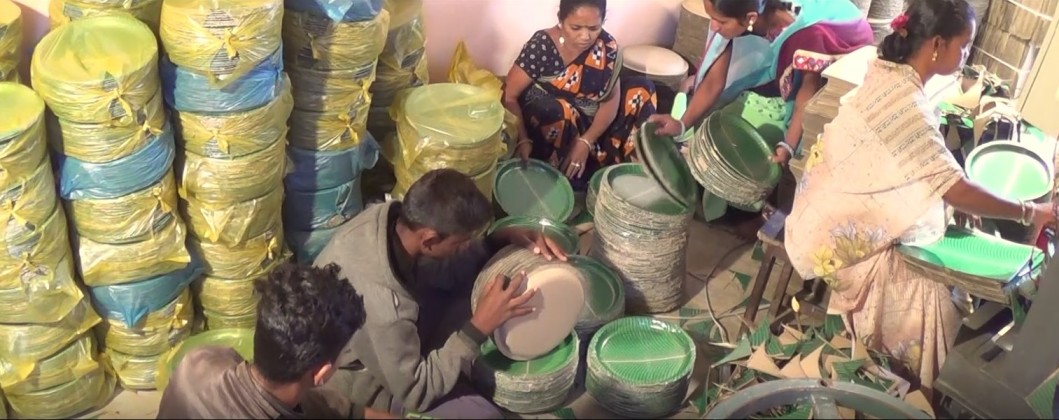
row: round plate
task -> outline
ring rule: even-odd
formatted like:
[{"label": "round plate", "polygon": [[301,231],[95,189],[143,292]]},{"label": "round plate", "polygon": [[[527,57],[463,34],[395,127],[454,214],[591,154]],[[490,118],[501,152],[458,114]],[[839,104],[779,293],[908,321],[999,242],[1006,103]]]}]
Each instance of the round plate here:
[{"label": "round plate", "polygon": [[574,204],[574,193],[569,181],[559,171],[542,161],[531,159],[524,168],[519,159],[505,161],[499,164],[495,181],[493,194],[497,203],[507,215],[541,218],[565,222],[573,212]]},{"label": "round plate", "polygon": [[177,367],[184,356],[193,349],[205,346],[220,346],[234,348],[246,361],[253,361],[253,355],[254,329],[218,329],[204,332],[188,338],[159,360],[160,365],[158,369],[157,390],[164,390],[169,380],[170,373]]},{"label": "round plate", "polygon": [[577,254],[580,242],[580,238],[574,230],[567,225],[542,218],[535,218],[520,216],[507,216],[495,222],[489,229],[487,234],[491,234],[498,230],[509,227],[517,227],[530,228],[541,232],[550,239],[554,241],[569,255]]},{"label": "round plate", "polygon": [[704,18],[709,19],[709,15],[705,11],[704,3],[700,0],[685,0],[682,4],[683,9],[687,10],[695,15],[700,16]]},{"label": "round plate", "polygon": [[0,103],[0,115],[4,116],[0,121],[0,144],[6,142],[22,133],[43,117],[44,111],[44,103],[33,90],[23,85],[11,82],[0,82],[0,98],[4,98]]},{"label": "round plate", "polygon": [[687,163],[678,151],[672,138],[654,135],[658,125],[654,123],[644,123],[640,130],[640,135],[635,138],[636,148],[648,173],[661,185],[666,192],[678,202],[689,208],[693,207],[696,202],[697,186]]},{"label": "round plate", "polygon": [[597,332],[590,342],[588,357],[598,362],[603,371],[624,384],[635,386],[646,386],[668,384],[684,379],[691,373],[696,355],[696,348],[690,336],[680,328],[666,322],[646,317],[626,317],[607,324]]},{"label": "round plate", "polygon": [[966,170],[968,177],[987,190],[1009,200],[1021,200],[1030,201],[1038,199],[1048,194],[1052,187],[1052,177],[1047,163],[1036,153],[1024,146],[1012,141],[993,141],[980,146],[972,151],[966,160]]},{"label": "round plate", "polygon": [[481,347],[480,361],[487,364],[496,371],[503,372],[507,375],[521,377],[538,376],[550,374],[568,365],[577,355],[576,336],[570,333],[561,344],[546,354],[535,359],[526,361],[517,361],[507,358],[497,347],[492,339],[487,340]]},{"label": "round plate", "polygon": [[579,271],[564,263],[552,263],[541,265],[526,274],[527,279],[520,288],[520,293],[533,288],[537,291],[527,304],[536,309],[533,314],[510,319],[493,332],[493,339],[499,351],[509,358],[515,360],[531,360],[553,351],[573,330],[584,304],[584,279]]},{"label": "round plate", "polygon": [[444,141],[447,146],[461,148],[475,145],[496,135],[503,125],[504,109],[494,94],[483,88],[467,84],[447,83],[435,83],[412,89],[404,104],[404,111],[408,120],[412,123],[420,137],[429,142]]},{"label": "round plate", "polygon": [[625,297],[623,282],[614,271],[594,258],[578,255],[569,255],[568,262],[579,270],[587,281],[584,287],[586,296],[585,307],[580,317],[579,324],[586,321],[590,324],[601,321],[606,322],[611,314],[617,312],[623,312]]},{"label": "round plate", "polygon": [[640,164],[622,165],[611,166],[606,172],[604,181],[618,198],[638,208],[651,212],[667,215],[683,215],[688,213],[690,208],[682,205],[662,189],[656,181],[646,173],[646,169]]},{"label": "round plate", "polygon": [[599,192],[604,174],[608,168],[599,168],[590,179],[588,189],[585,196],[585,211],[594,216],[596,198]]},{"label": "round plate", "polygon": [[651,45],[625,47],[621,52],[623,65],[628,69],[651,76],[673,77],[687,75],[689,64],[677,53],[665,48]]},{"label": "round plate", "polygon": [[725,113],[714,113],[708,119],[706,126],[708,136],[724,159],[727,165],[744,176],[766,185],[776,185],[780,176],[780,166],[770,161],[772,152],[767,144],[754,127],[741,118]]}]

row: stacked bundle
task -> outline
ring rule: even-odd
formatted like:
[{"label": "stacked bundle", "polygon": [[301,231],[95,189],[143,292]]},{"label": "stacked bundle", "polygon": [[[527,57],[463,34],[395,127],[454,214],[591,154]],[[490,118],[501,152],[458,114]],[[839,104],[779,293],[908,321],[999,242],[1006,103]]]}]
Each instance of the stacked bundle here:
[{"label": "stacked bundle", "polygon": [[366,122],[371,101],[369,89],[375,79],[376,60],[383,48],[390,17],[388,12],[381,10],[382,0],[290,0],[282,23],[286,60],[294,89],[294,109],[291,116],[288,153],[293,165],[292,171],[286,178],[287,197],[283,208],[288,240],[298,260],[310,263],[338,228],[362,210],[361,172],[375,165],[379,147],[367,131]]},{"label": "stacked bundle", "polygon": [[108,400],[113,390],[113,378],[106,374],[95,350],[93,337],[90,331],[100,320],[76,284],[64,210],[58,203],[45,145],[44,102],[29,88],[10,82],[0,82],[0,153],[0,298],[0,385],[15,414],[25,418],[68,418],[98,406]]},{"label": "stacked bundle", "polygon": [[[175,182],[171,173],[175,144],[162,107],[157,68],[157,40],[145,24],[124,13],[81,19],[59,27],[44,37],[35,50],[32,63],[32,82],[53,113],[49,138],[58,168],[60,191],[70,217],[79,271],[94,297],[115,295],[115,299],[97,299],[94,303],[106,319],[104,345],[115,360],[135,360],[142,365],[152,363],[190,332],[192,314],[186,298],[177,297],[186,289],[195,270],[187,268],[192,261],[185,246],[186,228],[176,213]],[[114,368],[126,388],[152,388],[154,369],[128,370],[121,363]]]},{"label": "stacked bundle", "polygon": [[21,53],[22,33],[22,20],[21,9],[15,4],[9,0],[0,0],[0,81],[9,81],[20,82],[18,71]]},{"label": "stacked bundle", "polygon": [[157,33],[160,13],[163,1],[159,0],[50,0],[49,9],[49,21],[53,29],[59,26],[81,18],[118,13],[128,13],[147,24],[151,29]]},{"label": "stacked bundle", "polygon": [[281,37],[282,0],[169,0],[163,5],[160,34],[168,56],[162,60],[163,89],[167,103],[174,111],[181,151],[176,164],[180,188],[180,209],[190,228],[188,244],[196,260],[202,263],[205,276],[194,285],[208,329],[255,326],[256,298],[252,282],[287,257],[281,217],[283,190],[282,180],[287,168],[284,138],[292,105],[290,83],[283,71]]}]

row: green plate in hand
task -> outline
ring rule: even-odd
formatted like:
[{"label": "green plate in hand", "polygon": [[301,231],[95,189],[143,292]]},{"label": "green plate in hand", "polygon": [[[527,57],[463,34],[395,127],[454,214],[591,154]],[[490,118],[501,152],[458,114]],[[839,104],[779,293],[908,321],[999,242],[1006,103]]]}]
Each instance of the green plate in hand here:
[{"label": "green plate in hand", "polygon": [[690,336],[680,328],[674,325],[648,317],[625,317],[609,323],[596,332],[590,343],[588,354],[591,364],[596,364],[617,381],[632,386],[647,386],[667,384],[685,379],[691,374],[696,356],[696,348]]},{"label": "green plate in hand", "polygon": [[693,208],[697,201],[697,187],[688,165],[679,152],[672,137],[655,135],[657,124],[648,122],[642,125],[638,136],[635,137],[635,146],[643,165],[647,170],[648,174],[660,184],[665,192],[678,202],[688,208]]},{"label": "green plate in hand", "polygon": [[252,361],[254,354],[253,348],[254,336],[254,329],[218,329],[200,333],[186,339],[159,360],[158,375],[156,381],[157,390],[164,390],[168,383],[170,375],[177,367],[184,356],[190,351],[203,346],[219,346],[233,348],[247,361]]},{"label": "green plate in hand", "polygon": [[531,158],[524,167],[519,158],[502,162],[498,165],[497,174],[494,183],[494,199],[506,215],[548,219],[565,222],[572,214],[574,207],[574,196],[572,187],[565,176],[547,163]]},{"label": "green plate in hand", "polygon": [[1049,166],[1039,154],[1017,142],[1011,141],[992,141],[978,147],[971,152],[966,161],[966,171],[969,178],[987,190],[1001,197],[1011,200],[1034,201],[1049,194],[1052,188],[1052,177]]},{"label": "green plate in hand", "polygon": [[498,230],[510,227],[516,227],[527,228],[542,232],[547,237],[558,244],[568,255],[573,255],[577,253],[580,245],[580,238],[574,230],[568,225],[543,218],[536,218],[521,216],[507,216],[495,222],[489,229],[487,234],[491,234]]},{"label": "green plate in hand", "polygon": [[780,176],[780,169],[778,165],[770,160],[773,152],[755,128],[743,119],[739,117],[724,113],[714,113],[707,120],[704,126],[710,139],[724,160],[724,164],[745,177],[763,185],[774,186],[778,183]]},{"label": "green plate in hand", "polygon": [[1029,268],[1037,269],[1043,263],[1044,254],[1034,247],[1007,241],[993,236],[950,225],[943,239],[931,245],[920,247],[898,246],[899,251],[907,255],[942,268],[946,268],[962,273],[995,280],[1006,283]]}]

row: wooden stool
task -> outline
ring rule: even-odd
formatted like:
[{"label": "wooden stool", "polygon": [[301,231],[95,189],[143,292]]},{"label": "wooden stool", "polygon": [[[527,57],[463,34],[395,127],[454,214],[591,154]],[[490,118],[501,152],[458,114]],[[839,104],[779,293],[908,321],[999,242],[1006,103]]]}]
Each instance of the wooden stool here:
[{"label": "wooden stool", "polygon": [[[783,242],[767,235],[760,231],[757,236],[762,241],[764,249],[764,255],[750,294],[744,315],[744,322],[739,331],[739,337],[747,332],[750,326],[757,326],[756,316],[772,271],[777,262],[783,263],[780,273],[770,304],[768,315],[774,328],[780,321],[778,317],[784,307],[788,307],[791,295],[787,293],[788,286],[794,274],[793,269],[786,252]],[[818,279],[814,279],[807,288],[795,294],[803,308],[824,311],[819,307],[826,285]]]}]

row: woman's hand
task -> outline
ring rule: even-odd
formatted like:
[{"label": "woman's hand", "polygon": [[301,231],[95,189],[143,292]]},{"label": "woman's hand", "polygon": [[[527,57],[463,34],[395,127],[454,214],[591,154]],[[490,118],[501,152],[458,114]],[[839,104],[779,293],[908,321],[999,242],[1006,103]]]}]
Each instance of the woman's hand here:
[{"label": "woman's hand", "polygon": [[523,164],[527,163],[530,158],[532,151],[532,140],[527,138],[523,138],[518,141],[516,148],[516,156],[521,160]]},{"label": "woman's hand", "polygon": [[582,176],[584,172],[587,160],[591,151],[588,142],[578,138],[574,143],[566,157],[561,170],[567,178],[572,179],[578,178]]},{"label": "woman's hand", "polygon": [[658,124],[655,133],[657,135],[674,137],[682,135],[682,129],[684,128],[680,121],[676,120],[672,116],[663,114],[656,114],[648,117],[648,122],[652,122]]},{"label": "woman's hand", "polygon": [[773,162],[782,165],[786,165],[789,161],[791,157],[790,152],[786,148],[782,147],[776,147],[773,155],[769,160]]},{"label": "woman's hand", "polygon": [[978,229],[982,227],[981,218],[977,216],[958,211],[954,215],[954,222],[956,226],[958,226],[973,229]]},{"label": "woman's hand", "polygon": [[680,85],[679,92],[683,92],[689,95],[693,93],[692,91],[694,87],[696,76],[694,75],[690,75],[685,78]]},{"label": "woman's hand", "polygon": [[1033,203],[1033,217],[1032,221],[1034,226],[1041,228],[1056,225],[1056,219],[1055,206],[1051,203]]}]

